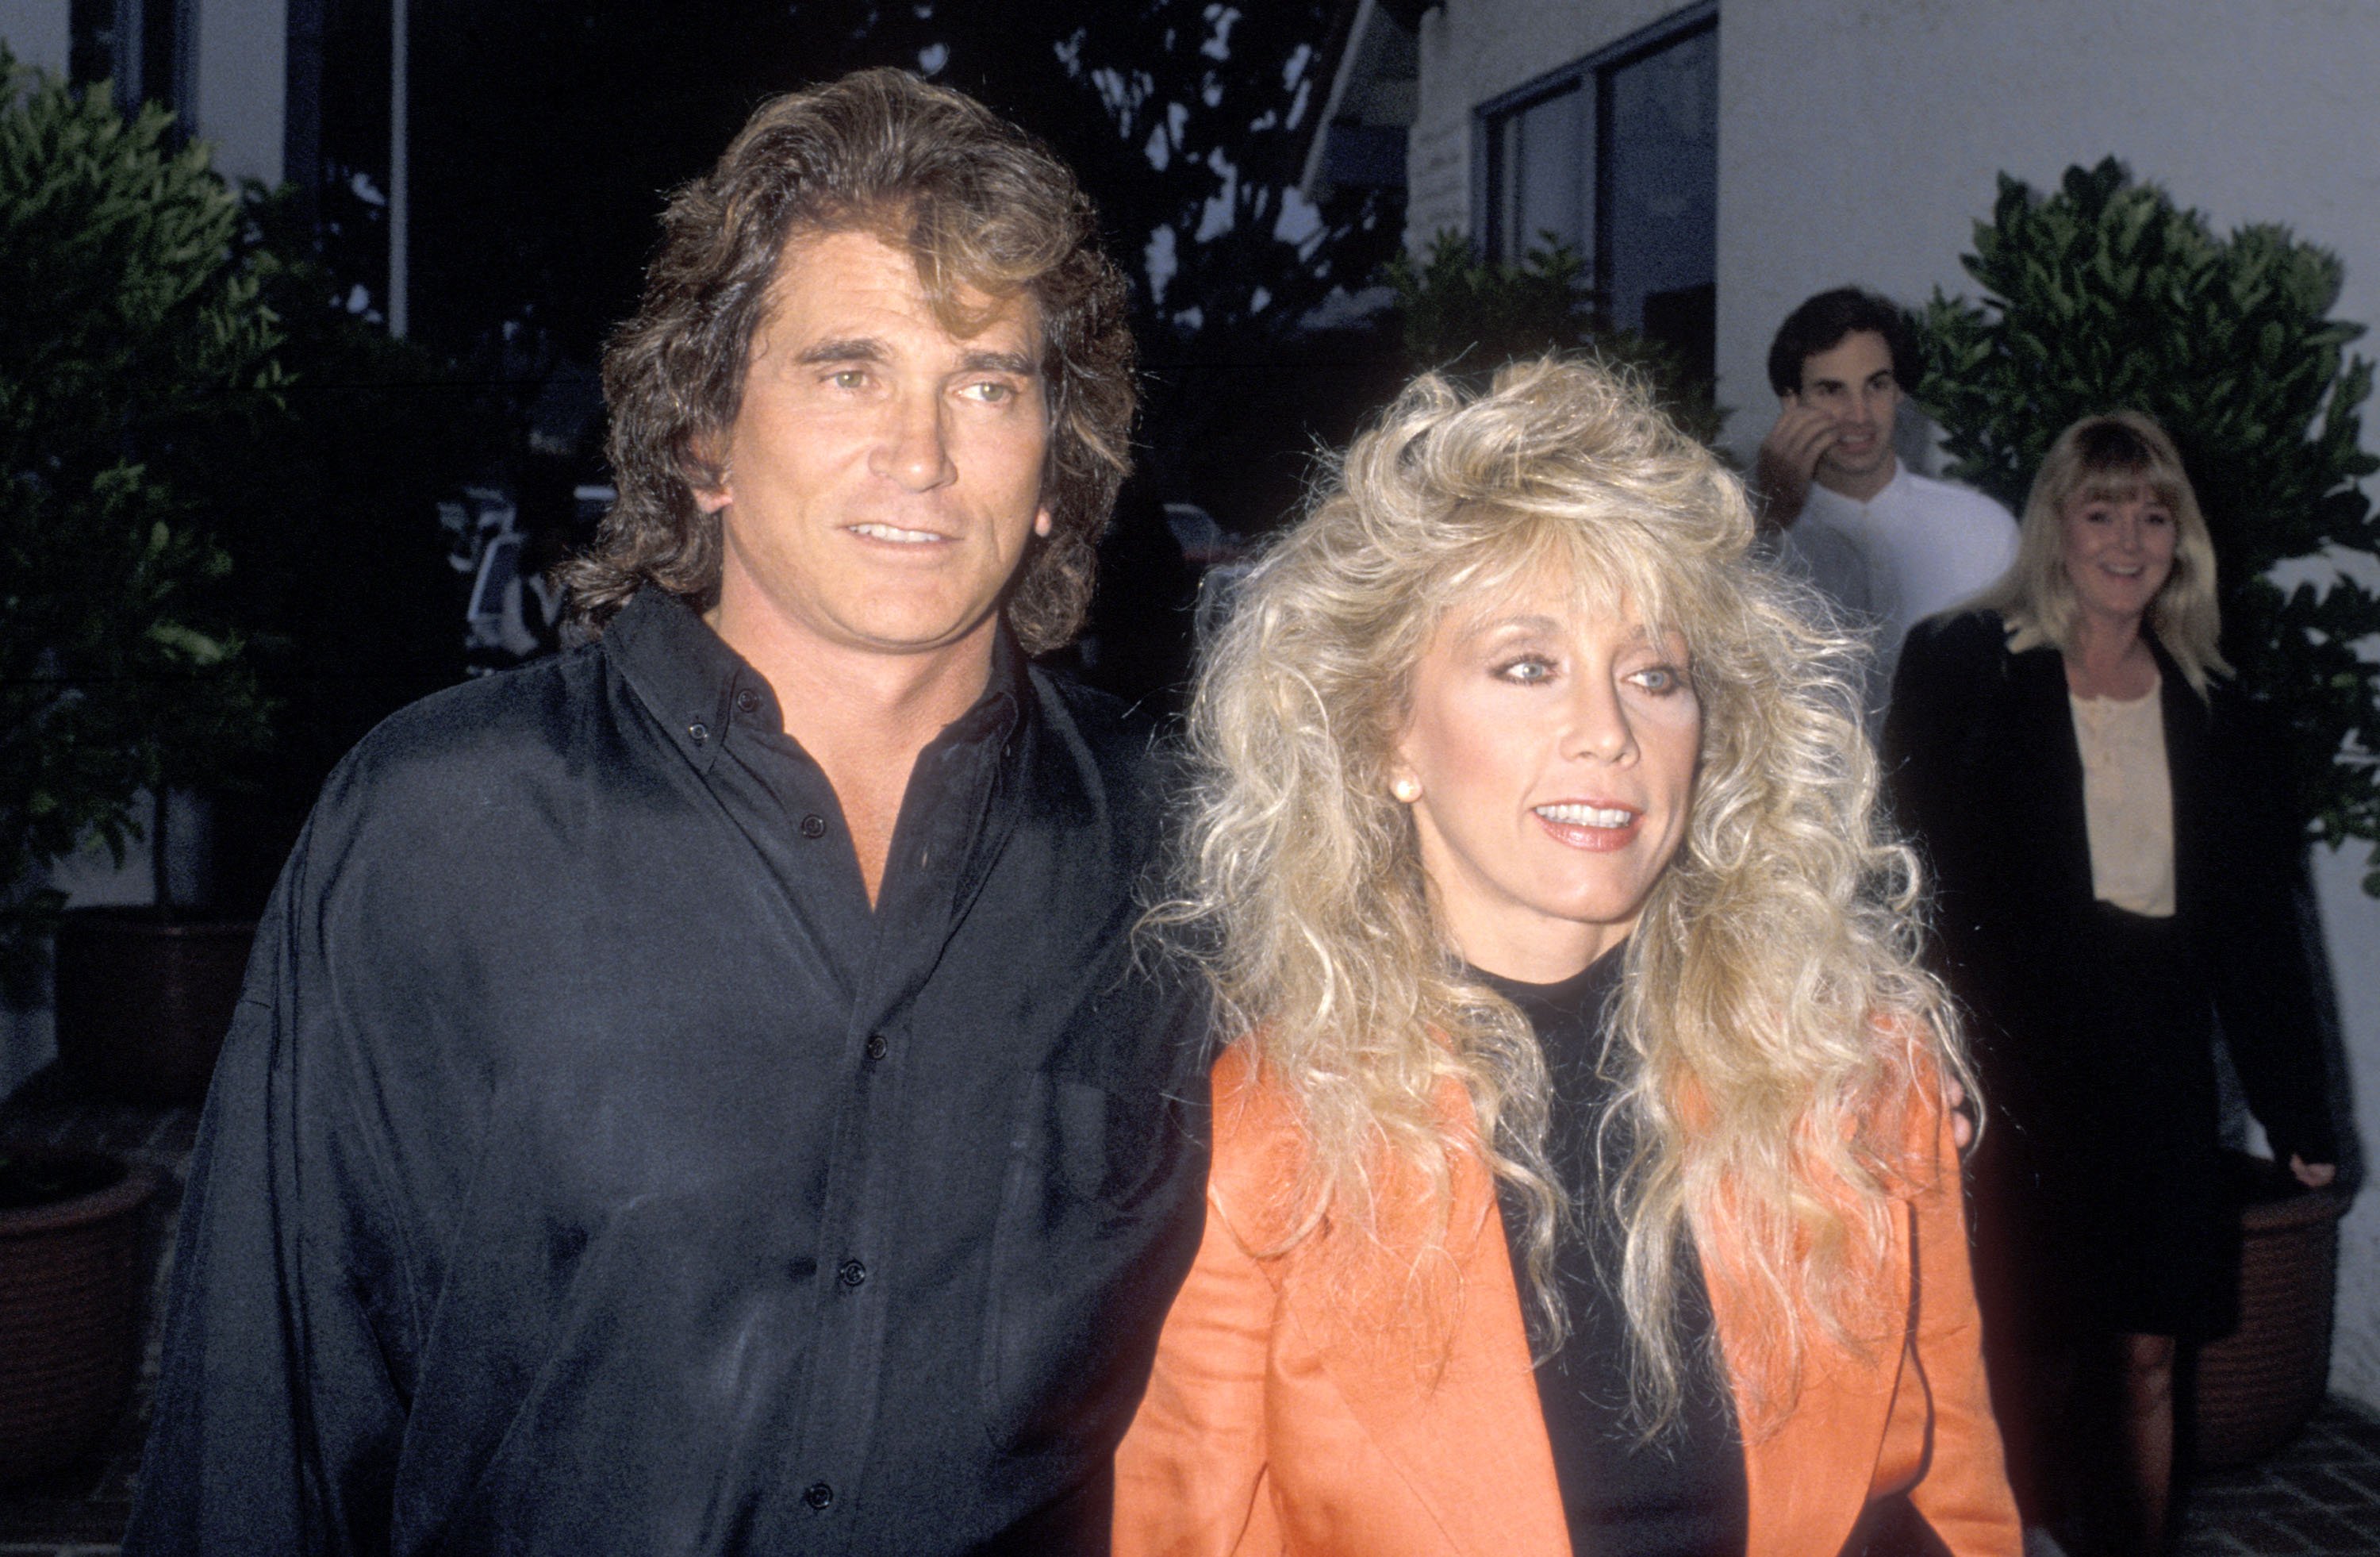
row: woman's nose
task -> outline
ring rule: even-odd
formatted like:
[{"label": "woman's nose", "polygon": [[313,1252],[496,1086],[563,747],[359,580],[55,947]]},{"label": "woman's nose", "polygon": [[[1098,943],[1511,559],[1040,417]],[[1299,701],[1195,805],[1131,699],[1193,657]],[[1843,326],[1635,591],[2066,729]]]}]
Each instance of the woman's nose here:
[{"label": "woman's nose", "polygon": [[1634,749],[1633,730],[1625,709],[1614,689],[1608,685],[1588,681],[1574,700],[1568,747],[1571,755],[1609,761],[1620,761]]}]

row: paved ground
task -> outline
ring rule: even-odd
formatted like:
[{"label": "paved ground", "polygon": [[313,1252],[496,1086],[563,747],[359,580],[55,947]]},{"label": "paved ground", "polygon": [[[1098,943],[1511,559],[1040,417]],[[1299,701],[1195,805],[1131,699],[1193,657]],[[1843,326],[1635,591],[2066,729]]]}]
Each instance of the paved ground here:
[{"label": "paved ground", "polygon": [[[2319,1410],[2304,1433],[2272,1461],[2247,1470],[2208,1475],[2192,1490],[2184,1514],[2180,1557],[2380,1557],[2380,1417],[2335,1396]],[[156,1350],[153,1328],[134,1400],[117,1428],[82,1463],[47,1480],[0,1489],[0,1557],[114,1557],[128,1509]],[[165,1170],[169,1186],[152,1210],[152,1234],[161,1289],[167,1264],[167,1236],[195,1131],[195,1112],[96,1102],[82,1096],[54,1069],[37,1077],[0,1107],[0,1138],[99,1147],[136,1158]]]},{"label": "paved ground", "polygon": [[2301,1557],[2380,1553],[2380,1417],[2335,1396],[2319,1410],[2305,1432],[2274,1459],[2256,1468],[2204,1475],[2193,1490],[2187,1508],[2180,1549],[2185,1557]]}]

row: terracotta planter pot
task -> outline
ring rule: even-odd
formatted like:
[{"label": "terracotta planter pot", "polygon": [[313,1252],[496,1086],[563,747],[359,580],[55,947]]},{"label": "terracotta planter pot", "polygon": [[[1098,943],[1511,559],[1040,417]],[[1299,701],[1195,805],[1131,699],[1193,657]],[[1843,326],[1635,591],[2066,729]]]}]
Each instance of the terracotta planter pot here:
[{"label": "terracotta planter pot", "polygon": [[91,1447],[113,1424],[133,1384],[141,1344],[141,1297],[148,1269],[142,1256],[142,1209],[160,1186],[154,1171],[96,1154],[25,1150],[6,1153],[19,1160],[35,1159],[70,1178],[77,1192],[47,1203],[13,1207],[0,1202],[0,1482],[11,1482],[59,1469]]},{"label": "terracotta planter pot", "polygon": [[238,996],[255,930],[254,920],[165,915],[148,907],[102,907],[69,910],[56,936],[55,996],[57,1042],[61,1060],[79,1079],[107,1095],[150,1103],[184,1104],[201,1101]]},{"label": "terracotta planter pot", "polygon": [[2240,1326],[2232,1334],[2201,1347],[2197,1362],[2195,1458],[2200,1466],[2216,1468],[2247,1465],[2271,1454],[2296,1436],[2325,1393],[2331,1340],[2339,1219],[2349,1207],[2350,1196],[2341,1189],[2304,1190],[2272,1162],[2250,1158],[2240,1171],[2250,1188],[2243,1209]]}]

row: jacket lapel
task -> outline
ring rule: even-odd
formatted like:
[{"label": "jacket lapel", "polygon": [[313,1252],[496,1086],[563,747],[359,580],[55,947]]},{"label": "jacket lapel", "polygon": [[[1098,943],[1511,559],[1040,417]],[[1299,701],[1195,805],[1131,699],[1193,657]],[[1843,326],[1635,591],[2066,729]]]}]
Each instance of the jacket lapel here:
[{"label": "jacket lapel", "polygon": [[[2086,906],[2093,898],[2082,761],[2061,653],[2041,647],[2013,657],[2016,702],[2008,748],[1996,754],[1997,773],[1981,776],[2024,798],[2007,814],[2019,836],[2001,841],[2038,871],[2037,907]],[[2025,833],[2032,833],[2035,842],[2021,842]]]},{"label": "jacket lapel", "polygon": [[[1857,1523],[1879,1467],[1893,1402],[1907,1381],[1906,1322],[1891,1324],[1874,1344],[1900,1354],[1885,1362],[1844,1346],[1814,1323],[1805,1332],[1806,1356],[1803,1382],[1780,1422],[1774,1408],[1764,1414],[1748,1391],[1752,1369],[1746,1363],[1764,1350],[1755,1317],[1741,1301],[1742,1283],[1728,1281],[1705,1259],[1714,1320],[1734,1392],[1740,1430],[1744,1433],[1749,1552],[1835,1553]],[[1911,1299],[1910,1229],[1906,1214],[1892,1218],[1876,1281],[1885,1283],[1879,1312],[1905,1320]]]},{"label": "jacket lapel", "polygon": [[[1483,1170],[1467,1158],[1457,1167],[1444,1281],[1432,1283],[1431,1305],[1443,1319],[1434,1338],[1390,1334],[1369,1301],[1350,1302],[1346,1286],[1321,1275],[1329,1263],[1307,1264],[1283,1297],[1295,1321],[1312,1338],[1340,1394],[1453,1551],[1517,1557],[1569,1551],[1567,1525],[1531,1363],[1529,1346],[1500,1212]],[[1404,1290],[1389,1283],[1382,1294]]]}]

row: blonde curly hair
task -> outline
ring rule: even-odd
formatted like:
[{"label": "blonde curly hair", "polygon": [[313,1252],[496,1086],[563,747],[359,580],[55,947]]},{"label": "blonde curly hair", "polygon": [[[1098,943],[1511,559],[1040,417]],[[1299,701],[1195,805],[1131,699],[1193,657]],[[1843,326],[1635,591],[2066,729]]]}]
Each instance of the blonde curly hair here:
[{"label": "blonde curly hair", "polygon": [[[1474,1151],[1525,1208],[1525,1280],[1553,1344],[1566,1330],[1553,1264],[1586,1187],[1556,1183],[1545,1154],[1550,1082],[1526,1020],[1464,967],[1433,909],[1409,812],[1388,790],[1413,669],[1439,622],[1560,568],[1603,610],[1624,600],[1655,633],[1682,636],[1705,723],[1689,829],[1627,943],[1611,1052],[1625,1056],[1617,1102],[1638,1147],[1622,1183],[1602,1186],[1624,1242],[1620,1287],[1633,1338],[1634,1405],[1648,1433],[1675,1417],[1682,1388],[1677,1271],[1687,1240],[1726,1230],[1726,1281],[1772,1340],[1768,1356],[1732,1358],[1754,1404],[1790,1409],[1806,1345],[1803,1313],[1855,1346],[1869,1333],[1861,1269],[1882,1247],[1911,1108],[1942,1073],[1964,1075],[1942,992],[1916,962],[1917,864],[1879,820],[1876,764],[1857,712],[1856,642],[1823,626],[1805,591],[1752,558],[1753,521],[1739,480],[1657,412],[1639,387],[1590,363],[1549,359],[1510,366],[1478,396],[1433,373],[1416,379],[1334,466],[1310,511],[1248,575],[1202,664],[1186,734],[1191,782],[1180,863],[1183,895],[1156,913],[1208,967],[1224,1033],[1246,1035],[1261,1072],[1297,1110],[1307,1145],[1288,1222],[1293,1245],[1329,1220],[1379,1235],[1382,1209],[1419,1179],[1442,1213],[1456,1156]],[[1434,1105],[1451,1081],[1468,1092],[1478,1129],[1458,1133]]]}]

